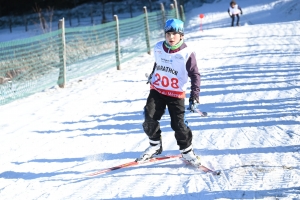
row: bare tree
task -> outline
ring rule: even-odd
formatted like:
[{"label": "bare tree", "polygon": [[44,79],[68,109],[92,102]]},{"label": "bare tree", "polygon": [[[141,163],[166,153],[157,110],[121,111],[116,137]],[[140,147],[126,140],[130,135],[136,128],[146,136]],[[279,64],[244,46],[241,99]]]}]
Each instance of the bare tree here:
[{"label": "bare tree", "polygon": [[45,19],[44,18],[42,14],[42,9],[36,4],[38,3],[35,3],[35,7],[33,7],[34,13],[35,11],[38,15],[40,23],[40,25],[43,31],[46,29]]},{"label": "bare tree", "polygon": [[[76,18],[77,16],[78,25],[80,25],[80,12],[79,14],[78,10],[76,10]],[[79,0],[74,0],[72,1],[73,5],[73,8],[76,8],[78,4]]]},{"label": "bare tree", "polygon": [[73,0],[72,2],[73,4],[74,9],[77,5],[79,1],[77,0]]},{"label": "bare tree", "polygon": [[135,1],[136,0],[126,0],[126,3],[129,8],[129,10],[131,18],[133,18],[133,11],[132,6]]},{"label": "bare tree", "polygon": [[91,6],[90,9],[91,23],[92,24],[94,25],[94,15],[93,12],[94,14],[93,7],[94,6]]},{"label": "bare tree", "polygon": [[189,0],[178,0],[178,5],[183,5],[181,6],[185,7],[185,3]]},{"label": "bare tree", "polygon": [[76,13],[78,24],[79,26],[80,24],[80,14],[78,10],[77,9]]},{"label": "bare tree", "polygon": [[148,0],[149,4],[149,9],[151,13],[152,11],[152,0]]},{"label": "bare tree", "polygon": [[52,29],[52,23],[54,12],[54,7],[48,6],[47,13],[49,21],[49,30],[51,33]]},{"label": "bare tree", "polygon": [[23,14],[23,17],[25,28],[26,33],[28,30],[28,20],[27,15]]},{"label": "bare tree", "polygon": [[12,32],[12,23],[13,25],[12,18],[13,18],[10,14],[8,20],[8,21],[10,32],[11,34]]},{"label": "bare tree", "polygon": [[109,3],[109,0],[100,0],[100,2],[102,6],[102,12],[101,10],[102,14],[102,23],[106,23],[107,21],[107,19],[105,13],[105,5],[108,1]]},{"label": "bare tree", "polygon": [[68,13],[67,13],[69,21],[69,24],[71,28],[72,26],[72,13],[71,9],[68,9]]},{"label": "bare tree", "polygon": [[115,6],[114,2],[111,2],[112,16],[112,18],[115,14]]}]

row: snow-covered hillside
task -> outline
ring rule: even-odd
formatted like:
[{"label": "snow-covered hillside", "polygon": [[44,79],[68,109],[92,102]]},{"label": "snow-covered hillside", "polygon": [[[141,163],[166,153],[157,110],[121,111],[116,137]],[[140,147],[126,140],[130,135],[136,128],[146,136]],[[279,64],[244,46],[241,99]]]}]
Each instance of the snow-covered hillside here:
[{"label": "snow-covered hillside", "polygon": [[[229,2],[222,0],[215,3],[196,8],[187,14],[186,43],[194,48],[202,78],[199,109],[208,112],[208,117],[200,117],[198,113],[187,113],[186,117],[194,135],[193,144],[196,154],[200,155],[203,163],[214,168],[222,170],[221,176],[213,176],[194,169],[178,159],[170,160],[128,168],[89,178],[86,174],[134,160],[148,147],[148,140],[142,128],[143,110],[149,90],[145,75],[151,71],[154,60],[153,55],[144,54],[123,64],[121,70],[112,69],[92,77],[71,82],[64,89],[54,88],[45,91],[0,107],[1,118],[0,123],[0,199],[10,200],[17,199],[179,199],[300,199],[300,116],[299,112],[300,88],[300,41],[299,0],[237,0],[245,13],[241,17],[242,27],[229,27],[230,21],[227,12]],[[167,111],[161,121],[164,155],[179,154]],[[204,13],[203,31],[199,30],[199,13]]]}]

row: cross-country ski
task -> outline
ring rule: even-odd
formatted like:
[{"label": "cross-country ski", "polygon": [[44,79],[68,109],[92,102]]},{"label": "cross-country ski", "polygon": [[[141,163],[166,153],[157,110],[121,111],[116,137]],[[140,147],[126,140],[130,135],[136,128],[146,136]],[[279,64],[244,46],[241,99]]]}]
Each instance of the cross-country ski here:
[{"label": "cross-country ski", "polygon": [[[236,5],[231,5],[231,0],[226,0],[96,1],[87,0],[33,1],[2,0],[0,4],[0,103],[7,99],[11,102],[0,106],[0,200],[171,200],[300,200],[300,0],[235,0]],[[17,7],[28,7],[31,12],[15,12]],[[151,80],[147,80],[155,65],[156,67]],[[52,3],[58,3],[67,10],[60,9]],[[176,157],[157,160],[161,157],[172,155]],[[33,12],[32,7],[39,8],[39,12]],[[47,8],[54,8],[53,12]]]},{"label": "cross-country ski", "polygon": [[[146,164],[173,159],[181,159],[182,157],[182,155],[178,154],[180,155],[176,155],[160,156],[151,158],[145,161],[140,162],[136,161],[133,161],[121,164],[116,166],[103,169],[87,174],[85,175],[88,176],[97,176],[103,174],[104,174],[121,169],[137,166],[141,165]],[[201,170],[206,173],[210,173],[214,175],[220,175],[222,171],[218,170],[214,170],[207,167],[203,165],[199,165],[198,169]],[[196,170],[197,168],[198,167],[193,166],[188,163],[184,162],[184,159],[183,162],[190,166],[194,167]]]}]

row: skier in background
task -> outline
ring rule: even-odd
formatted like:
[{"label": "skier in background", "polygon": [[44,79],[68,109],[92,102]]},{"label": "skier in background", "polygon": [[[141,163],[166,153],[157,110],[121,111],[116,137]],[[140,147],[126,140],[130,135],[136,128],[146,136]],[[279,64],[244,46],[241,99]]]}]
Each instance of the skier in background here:
[{"label": "skier in background", "polygon": [[240,18],[239,14],[243,15],[241,14],[243,14],[242,10],[240,6],[237,5],[235,1],[231,1],[230,3],[230,7],[228,9],[228,13],[232,20],[231,24],[232,28],[234,26],[235,18],[237,18],[236,26],[240,26],[239,22]]},{"label": "skier in background", "polygon": [[200,84],[200,74],[198,70],[195,53],[183,42],[184,34],[183,21],[176,19],[170,19],[166,21],[164,29],[165,35],[165,41],[161,41],[156,44],[154,48],[155,62],[151,75],[147,78],[150,83],[150,91],[144,110],[144,117],[143,128],[149,139],[150,146],[145,151],[137,161],[144,161],[149,159],[155,155],[161,154],[162,150],[162,142],[161,131],[159,122],[167,106],[171,120],[171,127],[175,132],[175,137],[183,158],[184,159],[191,164],[197,167],[201,165],[199,156],[195,156],[192,145],[192,131],[187,125],[187,121],[185,121],[185,93],[189,82],[188,80],[189,76],[191,80],[191,90],[188,110],[195,112],[196,107],[199,102]]}]

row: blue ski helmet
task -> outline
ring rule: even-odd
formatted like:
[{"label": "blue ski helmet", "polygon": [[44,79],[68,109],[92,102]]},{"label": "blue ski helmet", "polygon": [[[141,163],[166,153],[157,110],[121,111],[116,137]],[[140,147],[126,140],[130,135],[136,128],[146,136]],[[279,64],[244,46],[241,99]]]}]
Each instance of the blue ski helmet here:
[{"label": "blue ski helmet", "polygon": [[166,21],[164,29],[165,33],[170,32],[175,32],[180,34],[184,34],[184,24],[181,20],[177,19],[170,19]]}]

